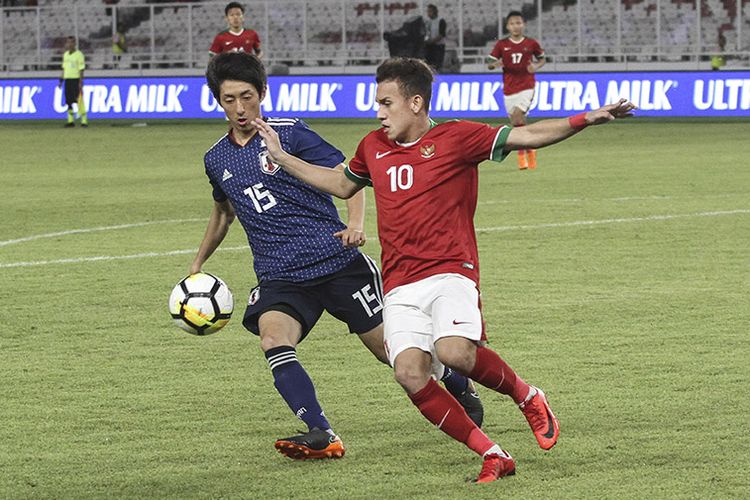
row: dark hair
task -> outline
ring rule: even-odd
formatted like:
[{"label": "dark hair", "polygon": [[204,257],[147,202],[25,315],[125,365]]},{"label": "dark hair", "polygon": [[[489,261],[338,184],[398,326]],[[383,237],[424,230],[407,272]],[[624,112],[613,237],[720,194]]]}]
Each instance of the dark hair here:
[{"label": "dark hair", "polygon": [[225,16],[227,16],[230,10],[235,8],[239,8],[242,12],[244,15],[245,10],[242,4],[241,4],[237,2],[231,2],[226,5],[225,10]]},{"label": "dark hair", "polygon": [[434,9],[435,13],[437,14],[439,12],[437,6],[434,4],[429,4],[427,7],[428,11],[430,9]]},{"label": "dark hair", "polygon": [[221,84],[227,80],[235,80],[245,82],[254,86],[259,95],[263,94],[266,88],[267,78],[265,68],[259,59],[254,55],[243,52],[225,52],[212,57],[206,71],[206,79],[209,87],[214,97],[220,101],[220,92]]},{"label": "dark hair", "polygon": [[376,82],[393,81],[397,83],[402,94],[406,99],[416,95],[422,96],[425,102],[425,110],[429,112],[432,91],[433,75],[433,71],[424,61],[414,58],[399,57],[389,59],[384,62],[377,68],[376,75]]},{"label": "dark hair", "polygon": [[521,17],[521,18],[525,23],[525,19],[524,16],[521,11],[517,11],[515,10],[509,12],[506,17],[505,22],[506,26],[511,17],[515,17],[516,16]]}]

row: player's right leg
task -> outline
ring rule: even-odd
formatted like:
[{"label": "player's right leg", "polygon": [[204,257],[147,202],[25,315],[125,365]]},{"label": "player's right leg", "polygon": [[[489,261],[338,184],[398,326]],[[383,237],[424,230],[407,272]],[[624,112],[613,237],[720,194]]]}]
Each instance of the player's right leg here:
[{"label": "player's right leg", "polygon": [[67,121],[64,127],[75,127],[74,117],[73,104],[77,102],[79,91],[79,79],[66,79],[64,82],[64,88],[65,100],[68,107],[67,112]]},{"label": "player's right leg", "polygon": [[[515,463],[510,455],[505,452],[478,428],[455,398],[454,398],[431,377],[432,364],[431,355],[421,349],[413,347],[403,350],[394,360],[394,370],[396,379],[406,391],[413,404],[417,407],[424,417],[439,429],[457,441],[462,443],[483,458],[483,467],[475,482],[489,482],[515,473]],[[397,338],[393,338],[396,345],[401,341]]]},{"label": "player's right leg", "polygon": [[261,345],[274,379],[274,385],[293,413],[307,425],[308,432],[277,440],[274,446],[283,454],[294,459],[329,458],[341,458],[345,452],[343,444],[333,431],[317,399],[315,388],[308,374],[297,358],[296,346],[306,335],[322,313],[322,307],[306,297],[303,291],[295,289],[296,284],[269,282],[253,290],[243,323],[248,330],[260,335]]}]

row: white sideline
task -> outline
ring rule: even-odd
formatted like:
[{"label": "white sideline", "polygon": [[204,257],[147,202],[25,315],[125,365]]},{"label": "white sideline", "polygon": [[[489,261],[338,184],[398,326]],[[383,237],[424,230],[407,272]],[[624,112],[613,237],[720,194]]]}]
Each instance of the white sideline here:
[{"label": "white sideline", "polygon": [[476,228],[476,233],[487,232],[495,232],[519,230],[542,229],[581,226],[585,226],[611,224],[637,222],[670,220],[684,218],[709,217],[744,214],[750,213],[750,209],[735,209],[737,210],[704,212],[684,214],[662,215],[658,215],[643,217],[575,221],[559,223],[552,223],[531,225],[502,226],[483,228]]},{"label": "white sideline", "polygon": [[0,241],[0,247],[6,246],[14,244],[47,238],[51,238],[70,235],[103,231],[115,230],[132,228],[158,224],[175,224],[187,222],[192,222],[207,221],[207,218],[195,218],[191,219],[163,220],[108,226],[104,226],[89,228],[77,229],[41,234],[15,239]]},{"label": "white sideline", "polygon": [[[476,233],[556,228],[613,224],[636,222],[662,221],[686,218],[711,217],[750,214],[750,209],[734,209],[736,210],[702,212],[683,214],[656,215],[644,217],[606,219],[596,220],[589,220],[529,225],[501,226],[481,228],[476,228]],[[144,258],[169,256],[195,253],[198,249],[187,249],[165,252],[149,252],[136,254],[116,256],[99,256],[35,261],[0,263],[0,269],[5,268],[27,267],[57,264],[71,264],[103,261],[126,260]],[[245,245],[234,247],[219,247],[216,251],[241,251],[249,248]],[[88,232],[96,230],[106,230],[102,228],[93,228],[89,230],[72,230],[78,232]],[[138,226],[135,224],[120,226],[111,226],[112,228],[133,227]],[[155,221],[150,223],[142,223],[138,225],[164,223],[168,221]],[[181,222],[192,221],[194,219],[188,219]],[[62,232],[67,235],[71,232]],[[39,235],[46,237],[51,236]]]},{"label": "white sideline", "polygon": [[[0,263],[0,268],[29,267],[56,264],[71,264],[93,262],[103,261],[126,260],[154,257],[161,257],[188,254],[193,254],[197,252],[197,249],[191,249],[177,250],[165,252],[148,252],[136,254],[116,256],[98,256],[60,259],[37,261],[26,261],[7,263]],[[220,247],[215,251],[234,251],[249,250],[248,245],[233,247]]]}]

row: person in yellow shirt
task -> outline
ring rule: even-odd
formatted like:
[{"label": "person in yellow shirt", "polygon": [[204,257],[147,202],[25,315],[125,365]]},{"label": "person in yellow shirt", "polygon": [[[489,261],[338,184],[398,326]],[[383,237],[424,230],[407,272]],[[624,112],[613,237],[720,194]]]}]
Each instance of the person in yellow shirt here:
[{"label": "person in yellow shirt", "polygon": [[80,118],[82,127],[88,127],[87,114],[82,92],[83,86],[83,78],[85,66],[85,58],[82,52],[76,48],[76,38],[71,36],[66,39],[62,67],[62,75],[59,82],[60,87],[64,84],[65,101],[68,107],[66,127],[75,127],[73,104],[77,104],[78,110],[78,114]]}]

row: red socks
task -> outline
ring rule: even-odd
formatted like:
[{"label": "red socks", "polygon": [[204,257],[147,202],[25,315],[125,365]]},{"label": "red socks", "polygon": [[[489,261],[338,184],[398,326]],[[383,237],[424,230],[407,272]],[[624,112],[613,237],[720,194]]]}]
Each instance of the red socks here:
[{"label": "red socks", "polygon": [[477,347],[475,365],[468,377],[480,384],[503,394],[510,395],[517,405],[524,401],[530,390],[530,386],[523,381],[500,357],[497,353],[485,347]]},{"label": "red socks", "polygon": [[463,408],[453,396],[437,384],[431,377],[426,386],[416,393],[409,396],[413,403],[428,420],[449,436],[465,445],[481,456],[495,444],[470,420]]}]

